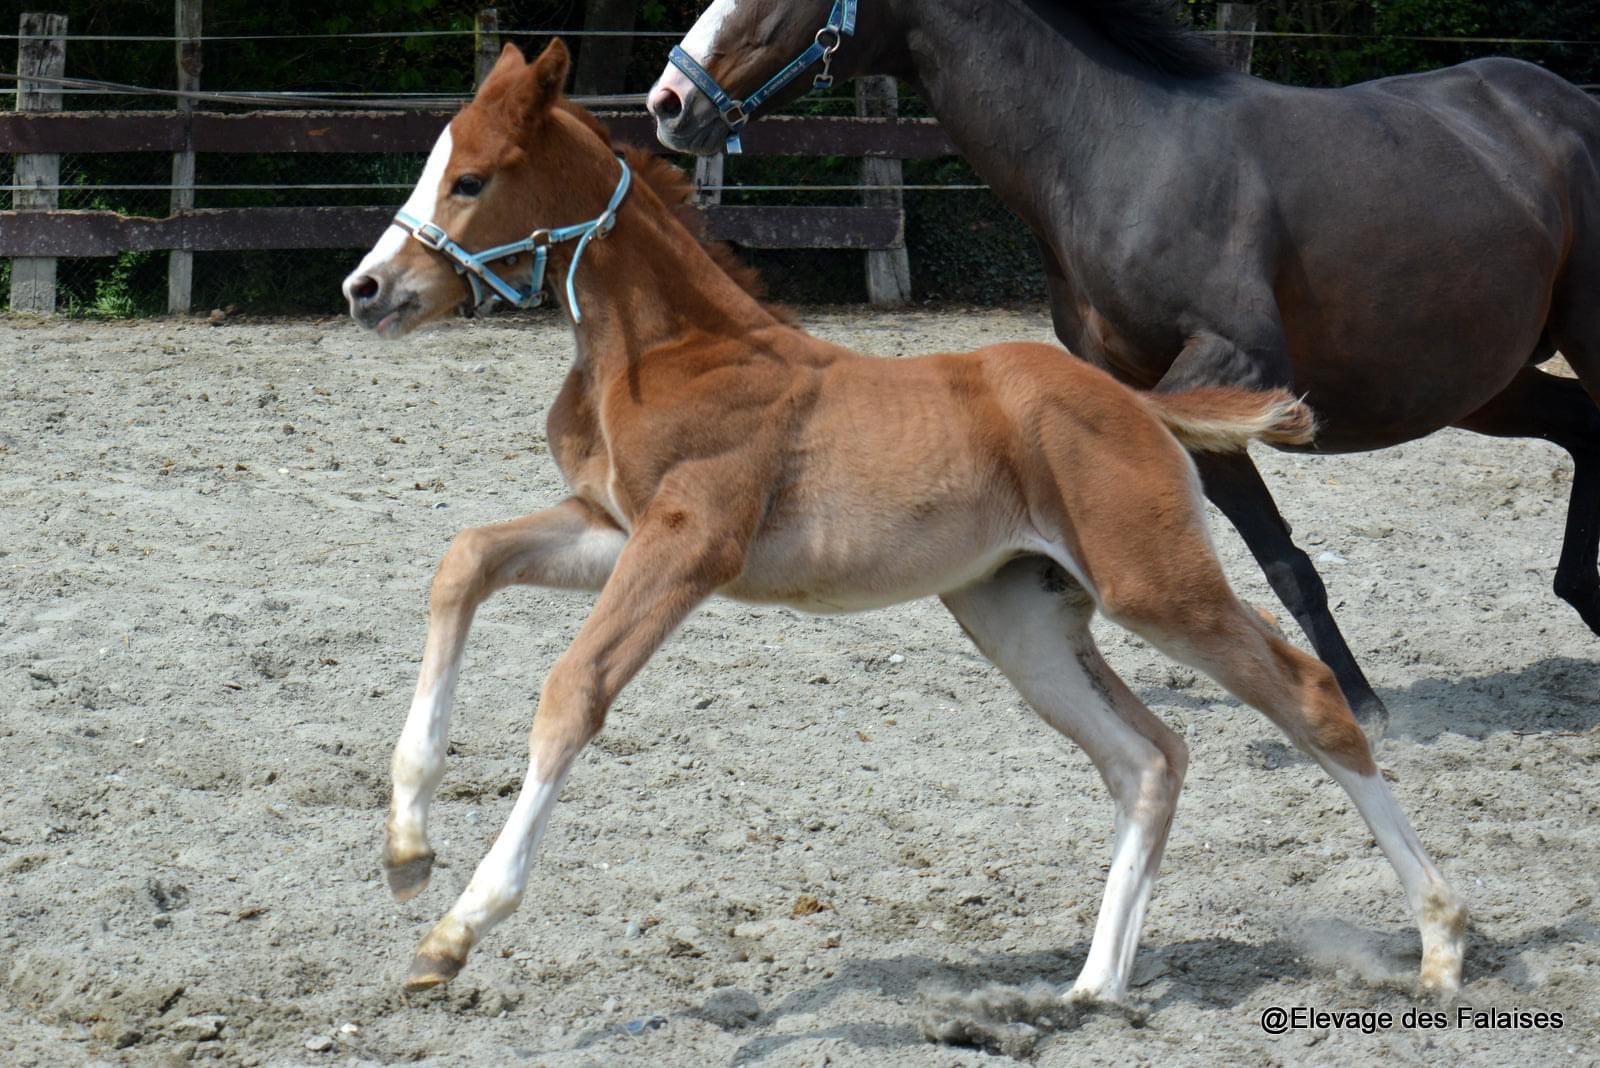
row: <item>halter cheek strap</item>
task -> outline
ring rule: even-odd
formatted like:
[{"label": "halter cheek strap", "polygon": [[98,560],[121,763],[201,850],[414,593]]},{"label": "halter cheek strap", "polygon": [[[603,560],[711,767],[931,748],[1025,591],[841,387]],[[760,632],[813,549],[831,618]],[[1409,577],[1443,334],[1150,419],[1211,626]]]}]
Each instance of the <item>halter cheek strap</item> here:
[{"label": "halter cheek strap", "polygon": [[[396,213],[394,223],[427,248],[442,253],[468,282],[474,298],[470,311],[475,313],[494,300],[500,300],[522,309],[540,307],[544,300],[543,283],[550,245],[573,240],[578,242],[566,278],[566,293],[574,322],[581,322],[581,313],[575,292],[575,275],[585,249],[593,238],[606,236],[615,225],[616,214],[630,187],[631,171],[619,156],[620,178],[607,206],[600,216],[586,222],[550,230],[536,230],[525,239],[472,253],[453,241],[443,229],[431,221],[420,221],[402,210]],[[488,265],[492,262],[517,256],[525,252],[533,256],[530,282],[519,289],[503,278]]]},{"label": "halter cheek strap", "polygon": [[824,65],[813,81],[813,91],[832,87],[831,60],[845,36],[853,36],[855,32],[858,0],[835,0],[828,22],[817,34],[809,47],[762,86],[741,102],[723,89],[704,67],[679,45],[673,47],[668,58],[708,99],[718,110],[729,129],[725,152],[738,155],[742,150],[741,130],[766,101],[820,60]]}]

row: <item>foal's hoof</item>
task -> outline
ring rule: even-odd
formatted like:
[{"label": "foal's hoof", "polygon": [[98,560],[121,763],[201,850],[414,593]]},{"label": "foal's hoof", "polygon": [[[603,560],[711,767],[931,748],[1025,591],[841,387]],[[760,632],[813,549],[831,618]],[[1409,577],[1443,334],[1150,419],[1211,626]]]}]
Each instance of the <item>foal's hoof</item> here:
[{"label": "foal's hoof", "polygon": [[1093,1012],[1120,1018],[1135,1029],[1145,1027],[1148,1022],[1148,1010],[1128,1002],[1125,995],[1112,995],[1105,992],[1075,986],[1062,996],[1061,1001],[1081,1016]]},{"label": "foal's hoof", "polygon": [[425,990],[447,983],[457,976],[465,963],[443,954],[419,951],[413,960],[407,976],[402,985],[403,992],[411,993]]},{"label": "foal's hoof", "polygon": [[428,886],[435,855],[430,849],[423,854],[402,861],[392,862],[386,857],[384,863],[387,881],[391,892],[397,901],[404,902],[416,896]]},{"label": "foal's hoof", "polygon": [[1442,1001],[1450,1001],[1459,993],[1469,914],[1467,909],[1448,888],[1435,888],[1424,894],[1420,927],[1423,949],[1420,983],[1426,993]]}]

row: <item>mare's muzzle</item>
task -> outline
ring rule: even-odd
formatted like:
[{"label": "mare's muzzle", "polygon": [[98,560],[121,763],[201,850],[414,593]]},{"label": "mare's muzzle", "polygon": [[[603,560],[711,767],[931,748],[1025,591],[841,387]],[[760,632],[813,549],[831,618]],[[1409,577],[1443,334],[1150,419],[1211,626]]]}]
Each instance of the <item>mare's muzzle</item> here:
[{"label": "mare's muzzle", "polygon": [[832,87],[831,60],[845,36],[853,36],[855,31],[858,0],[835,0],[829,19],[808,48],[742,102],[729,94],[701,64],[679,45],[675,45],[669,54],[669,62],[680,70],[718,111],[728,130],[724,151],[738,155],[742,150],[741,131],[769,99],[820,60],[822,68],[813,79],[812,91]]}]

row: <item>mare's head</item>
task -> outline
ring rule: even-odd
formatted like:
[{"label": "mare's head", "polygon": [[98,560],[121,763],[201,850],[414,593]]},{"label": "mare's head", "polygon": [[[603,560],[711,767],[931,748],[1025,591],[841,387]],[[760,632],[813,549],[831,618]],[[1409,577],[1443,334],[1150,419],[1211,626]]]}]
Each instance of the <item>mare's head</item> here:
[{"label": "mare's head", "polygon": [[[682,52],[734,101],[745,102],[815,43],[836,46],[837,54],[828,58],[832,77],[840,81],[857,71],[844,68],[859,62],[860,42],[853,34],[856,3],[849,3],[847,14],[835,0],[713,0],[681,42]],[[721,150],[730,133],[729,123],[710,96],[679,66],[669,62],[648,96],[647,107],[656,121],[659,141],[672,150],[707,155]],[[762,111],[776,108],[809,90],[824,64],[818,59],[762,102]],[[851,30],[839,33],[830,21],[847,17]]]},{"label": "mare's head", "polygon": [[[432,149],[419,182],[401,210],[416,224],[433,224],[424,237],[444,236],[468,253],[479,252],[527,238],[535,229],[576,223],[600,215],[617,185],[619,167],[595,121],[563,101],[562,92],[571,64],[566,46],[557,39],[531,64],[515,46],[508,44],[472,102],[453,118]],[[354,319],[385,337],[397,337],[460,308],[472,309],[477,303],[473,287],[451,258],[393,223],[342,285]],[[525,252],[489,262],[488,266],[511,286],[526,288],[532,278],[532,257]]]}]

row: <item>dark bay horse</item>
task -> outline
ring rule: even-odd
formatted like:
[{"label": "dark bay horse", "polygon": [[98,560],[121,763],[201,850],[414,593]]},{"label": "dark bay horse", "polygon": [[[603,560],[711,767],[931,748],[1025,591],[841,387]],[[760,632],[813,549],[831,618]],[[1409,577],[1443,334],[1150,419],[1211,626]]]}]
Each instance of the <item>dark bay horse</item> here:
[{"label": "dark bay horse", "polygon": [[391,889],[403,900],[425,889],[435,860],[427,834],[429,805],[443,775],[455,686],[475,610],[496,591],[519,584],[597,590],[595,607],[545,678],[529,737],[529,769],[507,823],[461,895],[417,949],[405,986],[420,990],[453,979],[488,929],[519,906],[542,832],[580,750],[600,731],[613,699],[696,606],[714,594],[820,612],[855,611],[934,595],[1050,725],[1083,746],[1115,798],[1115,843],[1090,952],[1070,995],[1074,1001],[1121,1001],[1186,769],[1187,746],[1140,702],[1100,655],[1088,625],[1097,611],[1211,677],[1265,714],[1343,786],[1398,875],[1422,938],[1421,986],[1447,996],[1459,988],[1466,913],[1398,807],[1328,667],[1290,645],[1232,594],[1211,545],[1191,451],[1239,451],[1250,438],[1299,442],[1311,437],[1310,411],[1290,394],[1215,387],[1145,396],[1045,345],[1015,343],[911,359],[872,359],[807,335],[755,298],[752,274],[703,241],[684,175],[637,148],[617,158],[603,126],[563,97],[569,54],[558,40],[531,64],[510,44],[472,102],[443,131],[403,211],[344,284],[354,318],[390,338],[496,294],[527,307],[541,302],[548,268],[556,302],[574,324],[574,363],[547,416],[550,453],[570,488],[565,500],[514,521],[462,531],[445,554],[432,584],[428,635],[415,695],[395,752],[384,861]]},{"label": "dark bay horse", "polygon": [[[1381,449],[1454,425],[1490,435],[1541,437],[1568,450],[1576,466],[1555,590],[1600,634],[1600,413],[1591,394],[1600,386],[1600,104],[1560,78],[1527,63],[1498,58],[1335,90],[1290,88],[1227,70],[1207,40],[1179,26],[1160,0],[852,0],[850,33],[823,32],[831,75],[892,74],[913,84],[976,170],[1038,237],[1057,336],[1072,352],[1135,386],[1165,390],[1208,384],[1287,388],[1305,396],[1320,420],[1314,451]],[[715,0],[682,43],[688,59],[666,69],[648,100],[663,144],[682,151],[714,153],[743,116],[712,106],[718,84],[736,102],[766,82],[840,15],[830,0]],[[1238,530],[1369,730],[1381,731],[1388,717],[1332,620],[1320,576],[1296,544],[1251,459],[1241,453],[1197,456],[1206,492]],[[1582,384],[1537,369],[1560,348]],[[812,83],[808,73],[770,95],[780,105]]]}]

